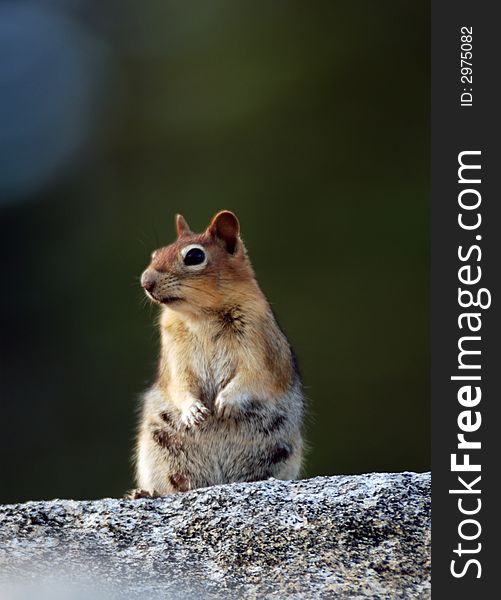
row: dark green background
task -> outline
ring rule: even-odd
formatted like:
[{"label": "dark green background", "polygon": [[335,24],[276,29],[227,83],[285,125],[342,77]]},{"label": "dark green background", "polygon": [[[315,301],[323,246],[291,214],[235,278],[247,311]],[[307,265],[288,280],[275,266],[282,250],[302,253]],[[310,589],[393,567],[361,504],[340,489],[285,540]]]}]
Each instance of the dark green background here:
[{"label": "dark green background", "polygon": [[[153,380],[157,352],[156,309],[144,307],[138,278],[153,248],[173,241],[173,214],[183,212],[193,229],[204,229],[213,213],[224,207],[236,211],[257,276],[297,352],[309,401],[307,475],[429,469],[429,97],[428,2],[249,2],[227,0],[214,2],[84,3],[69,15],[103,51],[92,56],[97,76],[86,140],[66,165],[30,191],[11,189],[0,207],[2,272],[1,319],[1,502],[54,497],[90,498],[121,495],[133,483],[130,459],[139,393]],[[47,137],[47,145],[59,133],[57,116]]]}]

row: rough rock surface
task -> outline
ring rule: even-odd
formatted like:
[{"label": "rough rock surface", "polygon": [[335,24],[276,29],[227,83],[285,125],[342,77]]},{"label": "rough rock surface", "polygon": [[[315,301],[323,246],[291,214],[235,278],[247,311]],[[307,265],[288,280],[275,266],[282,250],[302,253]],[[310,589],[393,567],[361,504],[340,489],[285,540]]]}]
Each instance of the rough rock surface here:
[{"label": "rough rock surface", "polygon": [[[80,501],[59,500],[0,506],[0,596],[5,599],[13,589],[31,590],[33,597],[42,598],[44,586],[49,586],[51,597],[55,597],[54,589],[69,585],[72,591],[60,597],[153,598],[277,598],[284,599],[355,598],[430,598],[430,475],[411,473],[324,477],[292,482],[268,481],[214,487],[159,499]],[[89,586],[94,588],[93,596],[88,596]]]}]

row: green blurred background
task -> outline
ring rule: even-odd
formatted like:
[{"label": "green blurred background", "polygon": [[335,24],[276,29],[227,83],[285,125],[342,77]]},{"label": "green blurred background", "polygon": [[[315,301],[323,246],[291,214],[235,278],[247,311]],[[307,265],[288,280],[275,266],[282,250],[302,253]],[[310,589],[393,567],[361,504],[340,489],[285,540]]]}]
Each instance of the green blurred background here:
[{"label": "green blurred background", "polygon": [[39,0],[0,5],[0,195],[2,290],[1,300],[1,502],[57,497],[88,498],[119,495],[133,485],[131,455],[139,394],[153,381],[157,352],[156,309],[144,306],[138,279],[153,249],[174,239],[173,214],[182,211],[194,229],[202,230],[216,211],[224,207],[236,211],[258,278],[296,349],[309,401],[307,475],[429,469],[429,5],[423,2],[245,1],[216,0],[212,2]]}]

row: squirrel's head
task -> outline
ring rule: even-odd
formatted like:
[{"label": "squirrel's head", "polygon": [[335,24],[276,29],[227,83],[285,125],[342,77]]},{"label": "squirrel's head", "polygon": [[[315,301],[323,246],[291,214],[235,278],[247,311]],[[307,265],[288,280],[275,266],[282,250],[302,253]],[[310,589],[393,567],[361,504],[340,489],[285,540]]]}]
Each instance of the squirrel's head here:
[{"label": "squirrel's head", "polygon": [[231,211],[223,210],[216,214],[205,231],[200,234],[193,233],[184,217],[178,214],[176,218],[177,239],[174,243],[154,251],[151,256],[151,263],[141,276],[141,285],[150,299],[159,304],[166,305],[175,310],[192,309],[217,308],[240,290],[244,293],[245,287],[254,280],[253,272],[240,236],[240,226],[237,218]]}]

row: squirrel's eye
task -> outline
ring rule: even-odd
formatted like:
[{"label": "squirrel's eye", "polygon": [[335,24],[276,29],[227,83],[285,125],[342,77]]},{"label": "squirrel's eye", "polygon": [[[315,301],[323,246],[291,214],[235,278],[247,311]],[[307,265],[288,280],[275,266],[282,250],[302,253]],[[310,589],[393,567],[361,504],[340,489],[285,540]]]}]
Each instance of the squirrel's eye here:
[{"label": "squirrel's eye", "polygon": [[184,264],[188,266],[194,265],[198,265],[204,262],[205,258],[205,254],[203,250],[195,247],[189,250],[184,257]]}]

